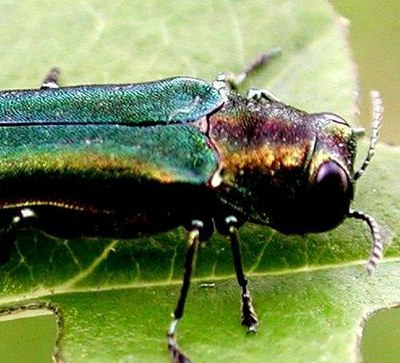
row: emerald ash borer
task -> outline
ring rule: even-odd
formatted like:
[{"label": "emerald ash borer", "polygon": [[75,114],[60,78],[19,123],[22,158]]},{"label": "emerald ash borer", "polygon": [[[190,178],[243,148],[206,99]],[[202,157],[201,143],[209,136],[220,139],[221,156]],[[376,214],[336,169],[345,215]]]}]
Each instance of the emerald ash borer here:
[{"label": "emerald ash borer", "polygon": [[[356,172],[354,166],[358,134],[343,118],[331,113],[307,113],[281,102],[265,90],[250,90],[245,97],[237,92],[237,87],[251,71],[265,63],[271,54],[265,54],[256,58],[237,76],[222,74],[212,83],[189,77],[179,77],[138,84],[94,85],[59,87],[57,83],[58,71],[52,70],[46,77],[40,90],[0,91],[0,225],[5,229],[1,245],[1,259],[5,261],[13,245],[17,230],[32,226],[52,235],[67,238],[86,236],[118,238],[131,238],[184,226],[188,229],[187,250],[181,291],[167,334],[168,351],[173,362],[190,362],[178,346],[176,336],[178,322],[182,317],[190,283],[196,253],[200,242],[209,239],[215,230],[229,237],[238,284],[241,289],[241,323],[250,331],[255,331],[258,321],[242,265],[237,229],[246,222],[268,226],[285,234],[301,234],[327,231],[336,227],[346,218],[356,218],[366,222],[372,234],[372,247],[366,270],[371,272],[382,255],[383,244],[377,223],[369,215],[351,209],[355,183],[367,167],[375,151],[382,115],[382,102],[377,92],[372,93],[374,106],[371,143],[364,162]],[[61,355],[57,352],[55,360],[61,361]]]}]

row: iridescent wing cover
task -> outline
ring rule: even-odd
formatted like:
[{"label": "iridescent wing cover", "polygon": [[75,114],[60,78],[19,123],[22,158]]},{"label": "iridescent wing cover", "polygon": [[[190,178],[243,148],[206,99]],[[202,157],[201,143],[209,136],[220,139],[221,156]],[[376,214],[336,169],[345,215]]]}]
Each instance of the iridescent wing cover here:
[{"label": "iridescent wing cover", "polygon": [[90,124],[124,124],[133,126],[151,124],[186,123],[195,121],[222,105],[222,99],[218,91],[205,81],[199,79],[187,77],[177,77],[152,82],[120,85],[97,85],[65,87],[53,89],[6,91],[0,92],[0,123],[8,123],[12,125],[19,125],[23,123],[46,124],[64,124],[68,123],[85,125]]},{"label": "iridescent wing cover", "polygon": [[215,151],[210,148],[206,137],[192,124],[222,105],[223,101],[218,91],[208,83],[199,79],[179,77],[148,83],[120,85],[82,86],[52,89],[0,92],[0,179],[27,179],[38,176],[74,175],[78,178],[97,179],[127,177],[137,180],[149,180],[162,183],[179,182],[194,184],[205,184],[217,167],[218,160]]}]

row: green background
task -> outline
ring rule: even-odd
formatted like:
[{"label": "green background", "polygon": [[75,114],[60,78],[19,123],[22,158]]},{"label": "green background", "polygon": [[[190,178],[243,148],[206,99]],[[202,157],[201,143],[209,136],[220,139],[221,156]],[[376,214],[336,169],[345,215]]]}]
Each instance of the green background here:
[{"label": "green background", "polygon": [[[376,89],[381,92],[385,104],[384,125],[381,136],[381,141],[398,146],[400,142],[400,131],[399,122],[400,104],[399,100],[400,88],[400,40],[397,35],[400,31],[400,23],[398,15],[400,14],[400,3],[395,0],[386,0],[382,1],[376,0],[360,1],[352,0],[348,1],[334,0],[332,2],[340,13],[351,21],[350,34],[350,40],[354,57],[358,67],[361,87],[362,91],[361,114],[360,122],[368,129],[369,118],[367,114],[369,107],[367,94],[368,90]],[[391,363],[400,362],[400,331],[399,327],[400,313],[399,309],[381,310],[372,317],[366,326],[362,349],[365,363],[384,362]],[[392,170],[396,174],[396,169]]]},{"label": "green background", "polygon": [[347,1],[341,0],[331,1],[337,10],[345,17],[350,20],[350,29],[349,37],[355,61],[358,67],[362,96],[361,121],[367,129],[369,125],[368,110],[369,102],[368,93],[372,88],[381,91],[385,104],[385,116],[381,140],[391,144],[399,145],[400,141],[399,123],[400,105],[399,99],[400,89],[400,74],[399,70],[400,50],[400,41],[397,36],[400,32],[400,23],[399,19],[400,9],[400,3],[395,0],[373,0],[361,1],[351,0]]},{"label": "green background", "polygon": [[[0,1],[0,42],[2,46],[0,78],[2,88],[35,88],[49,68],[56,65],[62,69],[62,84],[137,82],[181,74],[211,79],[220,71],[238,71],[248,59],[268,47],[281,46],[284,52],[281,58],[249,80],[245,87],[267,87],[289,104],[311,111],[332,111],[354,121],[356,95],[355,76],[330,7],[321,1],[229,1],[215,2],[113,1],[30,1],[20,2]],[[222,237],[214,238],[199,256],[195,283],[189,297],[187,312],[180,328],[180,343],[196,361],[269,362],[353,362],[359,359],[357,334],[360,329],[360,319],[373,310],[397,304],[400,300],[398,255],[399,192],[395,172],[400,161],[398,148],[380,147],[370,170],[360,183],[356,200],[357,206],[378,218],[391,242],[386,254],[387,258],[372,278],[366,278],[362,266],[368,252],[369,237],[365,227],[354,221],[349,221],[335,231],[306,238],[285,237],[267,229],[250,226],[241,231],[246,270],[250,272],[252,288],[261,322],[259,335],[247,338],[238,323],[238,290],[235,283],[227,243]],[[184,230],[130,243],[112,241],[62,241],[45,238],[40,234],[21,233],[10,263],[1,267],[2,304],[11,304],[44,297],[64,308],[66,323],[64,346],[69,362],[128,362],[167,361],[164,336],[179,288],[180,268],[182,262]],[[396,120],[399,109],[398,94],[399,25],[397,18],[399,7],[396,1],[334,1],[335,7],[351,20],[350,35],[353,55],[359,69],[363,102],[361,122],[368,128],[370,123],[368,93],[371,88],[381,90],[386,106],[383,140],[397,145]],[[6,331],[10,317],[0,325],[0,362],[47,363],[55,340],[49,336],[55,323],[41,312],[38,318],[17,320],[13,330]],[[201,289],[202,281],[217,283],[214,289]],[[385,351],[389,348],[377,348],[377,338],[371,338],[374,352]],[[25,351],[26,343],[34,338],[44,343],[41,349],[36,341]],[[396,332],[396,324],[386,325],[386,331]],[[396,362],[392,355],[387,361]],[[365,152],[365,142],[360,153]]]}]

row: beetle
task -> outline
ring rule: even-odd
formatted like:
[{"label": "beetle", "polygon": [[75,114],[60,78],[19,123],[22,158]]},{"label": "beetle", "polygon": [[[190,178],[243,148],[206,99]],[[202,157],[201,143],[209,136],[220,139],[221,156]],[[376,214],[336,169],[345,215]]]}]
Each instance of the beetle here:
[{"label": "beetle", "polygon": [[256,331],[258,321],[243,269],[237,230],[245,222],[265,225],[287,234],[319,233],[333,229],[347,218],[361,219],[369,225],[373,241],[367,269],[370,273],[382,256],[383,245],[378,224],[371,216],[351,209],[355,182],[363,174],[374,154],[381,122],[383,106],[378,93],[373,93],[374,114],[370,146],[364,162],[358,171],[354,170],[358,133],[342,118],[332,113],[307,113],[283,103],[265,90],[250,90],[244,97],[236,90],[248,74],[266,63],[275,53],[271,52],[257,57],[237,76],[227,73],[219,75],[213,83],[191,77],[176,77],[145,83],[113,85],[91,85],[64,87],[58,85],[58,70],[54,69],[48,74],[39,90],[0,91],[0,225],[4,230],[1,246],[1,259],[6,260],[19,229],[32,226],[57,237],[70,238],[85,236],[121,238],[131,238],[167,230],[183,225],[188,231],[183,280],[179,297],[167,335],[168,350],[173,362],[191,362],[178,345],[176,337],[178,322],[182,318],[199,243],[210,238],[215,230],[229,237],[238,284],[241,289],[241,322],[251,333]]}]

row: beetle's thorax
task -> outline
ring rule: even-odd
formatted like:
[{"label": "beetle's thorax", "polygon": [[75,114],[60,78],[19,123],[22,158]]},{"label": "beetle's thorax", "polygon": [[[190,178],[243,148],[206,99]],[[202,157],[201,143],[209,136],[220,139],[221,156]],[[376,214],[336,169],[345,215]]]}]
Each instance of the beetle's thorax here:
[{"label": "beetle's thorax", "polygon": [[305,114],[280,103],[265,103],[261,105],[257,102],[245,99],[239,96],[232,96],[222,109],[210,117],[210,136],[221,156],[223,178],[225,183],[232,184],[238,176],[253,172],[271,176],[272,181],[277,173],[296,169],[303,170],[308,157],[314,146],[315,140],[315,126],[301,121]]},{"label": "beetle's thorax", "polygon": [[[345,170],[345,177],[351,183],[354,152],[352,142],[352,132],[348,125],[327,121],[320,115],[311,115],[276,101],[247,99],[232,93],[223,107],[209,118],[210,125],[209,135],[220,156],[220,166],[221,185],[219,189],[220,200],[241,212],[250,221],[268,224],[284,232],[293,233],[301,233],[311,231],[307,225],[296,225],[297,215],[307,208],[307,201],[310,187],[323,164],[333,160],[340,168]],[[343,219],[348,208],[346,204],[352,198],[352,184],[346,194],[346,200],[340,212],[341,219],[327,224],[337,224]]]}]

